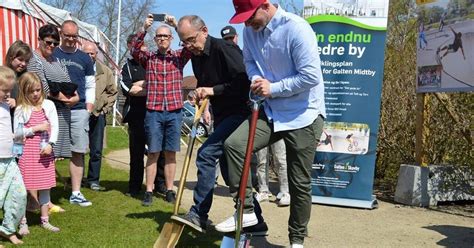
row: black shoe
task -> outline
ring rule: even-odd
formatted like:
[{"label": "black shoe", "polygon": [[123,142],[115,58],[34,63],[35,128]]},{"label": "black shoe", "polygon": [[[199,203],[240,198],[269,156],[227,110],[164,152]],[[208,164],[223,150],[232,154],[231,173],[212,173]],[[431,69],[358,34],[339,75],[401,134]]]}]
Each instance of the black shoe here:
[{"label": "black shoe", "polygon": [[97,183],[90,183],[89,186],[90,189],[94,191],[106,191],[106,189],[107,188],[103,187]]},{"label": "black shoe", "polygon": [[140,197],[142,193],[140,188],[137,189],[129,188],[129,190],[124,194],[130,197]]},{"label": "black shoe", "polygon": [[166,193],[165,200],[170,203],[174,203],[173,204],[176,202],[176,193],[172,190],[167,190]]},{"label": "black shoe", "polygon": [[167,189],[164,183],[160,183],[155,185],[155,192],[159,195],[163,197],[166,197],[166,194],[168,190]]},{"label": "black shoe", "polygon": [[268,231],[268,227],[266,223],[264,222],[260,222],[255,225],[247,227],[244,227],[242,230],[243,233],[251,233],[253,237],[254,236],[266,236]]},{"label": "black shoe", "polygon": [[150,206],[152,204],[153,200],[153,194],[154,193],[146,191],[148,192],[145,192],[144,197],[142,203],[143,206]]},{"label": "black shoe", "polygon": [[171,219],[186,225],[194,229],[199,232],[204,233],[206,232],[207,225],[206,221],[201,219],[198,215],[192,212],[189,212],[184,215],[175,215],[171,216]]}]

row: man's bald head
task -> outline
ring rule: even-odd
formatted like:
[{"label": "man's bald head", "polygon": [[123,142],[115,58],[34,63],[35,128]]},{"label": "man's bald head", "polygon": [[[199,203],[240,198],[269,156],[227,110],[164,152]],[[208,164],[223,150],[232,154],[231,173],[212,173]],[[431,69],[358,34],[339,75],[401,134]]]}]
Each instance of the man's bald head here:
[{"label": "man's bald head", "polygon": [[82,50],[86,53],[89,54],[89,55],[94,62],[96,61],[96,56],[98,51],[97,46],[93,43],[88,42],[83,46]]}]

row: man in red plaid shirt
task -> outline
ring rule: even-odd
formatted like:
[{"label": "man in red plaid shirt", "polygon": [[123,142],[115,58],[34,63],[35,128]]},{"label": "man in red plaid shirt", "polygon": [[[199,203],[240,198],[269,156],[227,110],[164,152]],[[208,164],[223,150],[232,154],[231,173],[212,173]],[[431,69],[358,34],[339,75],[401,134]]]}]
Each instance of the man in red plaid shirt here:
[{"label": "man in red plaid shirt", "polygon": [[170,26],[162,25],[157,28],[154,37],[158,50],[153,52],[141,51],[140,48],[144,42],[146,31],[153,23],[153,15],[149,14],[143,25],[143,30],[138,32],[132,41],[132,46],[131,53],[135,60],[142,64],[146,70],[146,83],[147,97],[146,106],[147,110],[145,118],[145,131],[147,139],[148,151],[148,158],[146,164],[146,191],[141,205],[148,206],[152,205],[154,181],[157,169],[157,160],[161,151],[163,151],[165,156],[165,177],[167,190],[165,200],[173,204],[175,200],[175,193],[173,190],[173,184],[176,166],[176,152],[180,150],[180,131],[182,119],[182,115],[181,111],[183,102],[182,95],[183,69],[185,65],[191,58],[191,53],[186,49],[174,51],[169,47],[173,38],[171,30],[169,26],[176,27],[176,19],[172,16],[166,15],[164,22]]}]

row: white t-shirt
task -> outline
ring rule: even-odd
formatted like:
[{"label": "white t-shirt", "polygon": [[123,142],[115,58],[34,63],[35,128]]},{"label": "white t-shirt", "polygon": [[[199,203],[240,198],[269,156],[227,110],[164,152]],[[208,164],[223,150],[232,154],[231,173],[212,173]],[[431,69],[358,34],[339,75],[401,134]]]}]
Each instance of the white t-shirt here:
[{"label": "white t-shirt", "polygon": [[10,110],[9,105],[1,101],[0,106],[0,158],[9,158],[13,157],[12,153],[13,141],[12,126],[11,121]]}]

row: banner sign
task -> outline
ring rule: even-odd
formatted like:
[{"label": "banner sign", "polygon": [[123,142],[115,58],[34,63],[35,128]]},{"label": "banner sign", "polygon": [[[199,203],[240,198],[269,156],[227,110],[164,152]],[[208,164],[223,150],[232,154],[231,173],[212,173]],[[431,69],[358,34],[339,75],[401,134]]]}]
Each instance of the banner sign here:
[{"label": "banner sign", "polygon": [[319,203],[367,208],[376,208],[376,201],[372,194],[375,167],[377,136],[379,123],[381,95],[383,76],[385,42],[389,0],[337,0],[333,1],[313,0],[305,0],[304,15],[315,32],[315,37],[318,42],[325,87],[325,96],[327,116],[321,140],[318,146],[312,173],[312,184],[313,202]]},{"label": "banner sign", "polygon": [[417,49],[417,92],[468,92],[474,90],[474,1],[438,1],[432,0],[430,1],[417,1],[418,32]]}]

